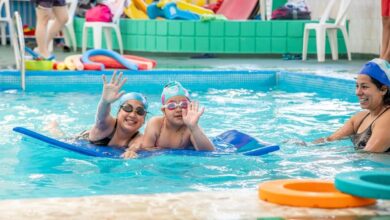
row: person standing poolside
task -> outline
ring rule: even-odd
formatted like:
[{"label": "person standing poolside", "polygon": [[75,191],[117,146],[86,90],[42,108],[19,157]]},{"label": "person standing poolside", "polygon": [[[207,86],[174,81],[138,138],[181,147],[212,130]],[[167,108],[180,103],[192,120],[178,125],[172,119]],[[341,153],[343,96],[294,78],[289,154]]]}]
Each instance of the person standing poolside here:
[{"label": "person standing poolside", "polygon": [[382,43],[381,54],[380,58],[387,60],[389,63],[390,61],[390,0],[383,0],[381,1],[382,13],[382,25],[383,29],[382,36]]},{"label": "person standing poolside", "polygon": [[[104,74],[103,77],[103,90],[101,99],[98,105],[95,124],[89,131],[84,132],[81,136],[87,139],[92,143],[98,145],[111,146],[116,147],[127,148],[131,146],[139,146],[142,142],[142,135],[139,131],[145,121],[148,105],[146,98],[142,94],[134,92],[123,94],[125,93],[120,91],[127,79],[122,79],[122,74],[121,72],[117,78],[115,71],[109,83],[107,83]],[[117,114],[117,118],[112,117],[110,113],[111,111],[111,104],[118,101],[119,103],[119,110]]]},{"label": "person standing poolside", "polygon": [[[45,59],[51,59],[54,57],[50,54],[49,49],[49,44],[64,26],[68,20],[68,14],[65,0],[32,0],[36,6],[36,28],[35,33],[37,45],[37,52]],[[48,27],[47,29],[49,20],[53,18],[54,16],[54,23],[49,30]]]},{"label": "person standing poolside", "polygon": [[[199,109],[199,102],[190,102],[190,97],[188,91],[178,82],[174,81],[165,85],[161,97],[162,106],[161,109],[163,116],[157,116],[150,119],[145,130],[145,132],[142,144],[142,149],[193,149],[199,151],[212,151],[216,149],[198,124],[200,118],[204,111],[204,108]],[[123,155],[127,158],[132,158],[137,156],[136,152],[141,148],[132,148]]]},{"label": "person standing poolside", "polygon": [[390,150],[390,77],[390,71],[387,66],[385,60],[381,59],[373,59],[364,65],[357,77],[356,84],[356,94],[359,99],[361,108],[367,110],[358,113],[353,116],[338,130],[328,137],[326,138],[317,139],[314,143],[322,143],[341,139],[350,136],[355,148],[370,152],[385,152]]}]

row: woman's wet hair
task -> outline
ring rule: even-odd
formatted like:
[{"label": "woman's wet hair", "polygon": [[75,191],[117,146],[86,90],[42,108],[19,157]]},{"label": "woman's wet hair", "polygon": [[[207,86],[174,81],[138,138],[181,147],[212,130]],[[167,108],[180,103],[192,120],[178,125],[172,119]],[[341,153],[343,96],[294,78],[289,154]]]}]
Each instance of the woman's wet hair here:
[{"label": "woman's wet hair", "polygon": [[387,87],[387,91],[383,98],[384,105],[390,105],[390,88],[387,86],[383,84],[374,78],[370,76],[371,80],[375,85],[378,89],[378,90],[382,90],[383,86]]}]

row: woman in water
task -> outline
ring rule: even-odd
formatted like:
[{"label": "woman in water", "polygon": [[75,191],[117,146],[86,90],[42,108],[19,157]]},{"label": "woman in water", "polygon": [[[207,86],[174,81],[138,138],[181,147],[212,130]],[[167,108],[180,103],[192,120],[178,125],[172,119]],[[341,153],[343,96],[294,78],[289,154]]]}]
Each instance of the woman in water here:
[{"label": "woman in water", "polygon": [[365,110],[354,115],[338,130],[328,137],[316,140],[314,143],[322,143],[342,139],[346,137],[350,137],[356,149],[359,149],[370,152],[385,152],[390,150],[390,93],[389,89],[390,85],[390,72],[389,65],[384,59],[375,59],[363,65],[364,66],[357,76],[356,85],[356,94],[359,99],[360,107]]}]

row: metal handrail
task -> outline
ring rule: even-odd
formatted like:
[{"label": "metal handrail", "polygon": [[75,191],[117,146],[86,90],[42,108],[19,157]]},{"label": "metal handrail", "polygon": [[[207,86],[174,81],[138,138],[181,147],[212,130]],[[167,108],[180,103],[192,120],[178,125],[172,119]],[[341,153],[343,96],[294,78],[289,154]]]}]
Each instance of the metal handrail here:
[{"label": "metal handrail", "polygon": [[22,21],[20,16],[18,12],[16,12],[18,11],[14,12],[13,23],[13,34],[14,38],[12,39],[13,41],[13,45],[16,63],[17,69],[20,70],[21,76],[21,86],[22,90],[26,90],[26,79],[25,75],[26,71],[25,66],[25,62],[24,49],[25,47]]}]

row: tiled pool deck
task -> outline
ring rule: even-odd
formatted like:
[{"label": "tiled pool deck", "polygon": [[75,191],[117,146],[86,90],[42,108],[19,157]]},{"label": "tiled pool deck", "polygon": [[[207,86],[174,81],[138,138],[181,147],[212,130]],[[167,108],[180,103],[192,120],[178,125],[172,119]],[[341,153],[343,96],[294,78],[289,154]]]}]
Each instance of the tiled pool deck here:
[{"label": "tiled pool deck", "polygon": [[305,208],[300,208],[276,205],[259,200],[257,194],[256,190],[232,190],[216,192],[191,192],[172,194],[134,195],[101,196],[91,197],[22,200],[0,201],[0,218],[3,219],[138,219],[231,219],[252,219],[276,217],[282,217],[286,219],[338,219],[342,220],[353,219],[358,219],[357,216],[383,216],[383,219],[390,219],[390,201],[380,201],[375,205],[363,208],[327,209]]},{"label": "tiled pool deck", "polygon": [[[270,217],[282,217],[286,219],[375,219],[379,220],[390,219],[390,201],[381,200],[375,205],[362,208],[330,209],[298,208],[276,205],[259,200],[257,190],[243,189],[211,192],[189,192],[173,194],[135,195],[114,195],[90,197],[34,199],[20,200],[0,200],[0,219],[127,219],[264,219],[276,219]],[[295,71],[316,72],[332,75],[342,75],[347,74],[350,78],[352,73],[356,73],[366,60],[356,60],[349,62],[344,59],[335,62],[328,59],[325,63],[320,64],[314,59],[305,62],[290,60],[286,61],[278,58],[250,57],[238,57],[232,58],[227,56],[207,59],[193,59],[189,56],[155,55],[144,55],[157,60],[159,69],[217,69],[221,70],[254,69],[279,69]],[[11,47],[0,46],[0,63],[1,69],[13,68],[14,63]],[[56,53],[58,60],[62,60],[73,53]]]}]

